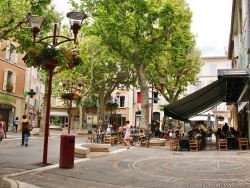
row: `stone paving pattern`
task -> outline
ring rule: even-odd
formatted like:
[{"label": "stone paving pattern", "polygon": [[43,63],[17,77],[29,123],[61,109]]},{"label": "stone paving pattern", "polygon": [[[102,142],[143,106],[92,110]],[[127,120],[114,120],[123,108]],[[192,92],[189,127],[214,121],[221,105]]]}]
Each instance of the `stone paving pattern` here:
[{"label": "stone paving pattern", "polygon": [[[148,148],[144,147],[133,147],[127,150],[124,145],[120,145],[112,146],[110,154],[93,152],[89,156],[90,160],[80,161],[79,158],[75,158],[75,166],[71,169],[66,169],[57,167],[45,169],[41,166],[43,138],[31,138],[30,146],[28,148],[14,144],[20,140],[7,140],[9,146],[7,147],[0,145],[0,177],[6,175],[11,179],[21,183],[25,183],[23,187],[30,185],[39,187],[50,188],[60,187],[65,188],[74,187],[78,188],[109,187],[127,187],[125,188],[140,187],[152,188],[155,187],[173,187],[178,188],[185,187],[239,187],[244,188],[250,187],[250,155],[248,150],[239,150],[219,151],[212,147],[206,150],[196,152],[180,151],[169,151],[169,146]],[[52,164],[58,164],[60,139],[58,134],[49,138],[50,148],[48,161]],[[76,137],[76,142],[79,143],[83,141],[84,137]],[[3,185],[0,180],[0,187],[8,188],[8,186]],[[10,155],[16,153],[15,157]]]}]

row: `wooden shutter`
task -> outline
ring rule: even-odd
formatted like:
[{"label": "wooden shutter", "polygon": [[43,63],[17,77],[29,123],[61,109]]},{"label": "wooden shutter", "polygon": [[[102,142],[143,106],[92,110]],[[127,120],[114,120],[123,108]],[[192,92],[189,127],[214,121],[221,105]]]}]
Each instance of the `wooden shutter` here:
[{"label": "wooden shutter", "polygon": [[13,91],[11,92],[15,93],[16,91],[16,73],[13,73],[12,77]]},{"label": "wooden shutter", "polygon": [[16,50],[14,50],[15,56],[15,58],[14,63],[17,64],[18,62],[18,54]]},{"label": "wooden shutter", "polygon": [[6,54],[5,58],[8,60],[9,60],[10,52],[10,43],[11,42],[7,41],[6,46],[6,52],[5,50]]},{"label": "wooden shutter", "polygon": [[128,107],[129,106],[128,103],[128,96],[126,95],[124,95],[125,98],[124,107]]},{"label": "wooden shutter", "polygon": [[8,76],[8,70],[4,70],[4,75],[3,86],[3,90],[6,91],[7,80]]}]

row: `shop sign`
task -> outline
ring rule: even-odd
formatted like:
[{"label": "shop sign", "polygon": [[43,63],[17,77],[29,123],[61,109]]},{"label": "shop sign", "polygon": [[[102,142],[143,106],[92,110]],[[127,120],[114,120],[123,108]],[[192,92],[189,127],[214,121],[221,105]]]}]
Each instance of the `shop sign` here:
[{"label": "shop sign", "polygon": [[14,103],[15,105],[16,101],[16,98],[10,97],[11,96],[1,95],[0,93],[0,101],[2,101],[10,103]]}]

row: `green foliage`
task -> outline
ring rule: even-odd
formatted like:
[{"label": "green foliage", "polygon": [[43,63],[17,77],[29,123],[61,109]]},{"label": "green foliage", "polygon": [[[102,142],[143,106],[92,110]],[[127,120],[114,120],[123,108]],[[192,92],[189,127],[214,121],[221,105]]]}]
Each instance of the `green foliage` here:
[{"label": "green foliage", "polygon": [[71,92],[73,93],[65,93],[61,94],[61,98],[65,100],[78,100],[80,97],[80,95],[75,92]]},{"label": "green foliage", "polygon": [[81,64],[82,62],[80,58],[76,56],[76,54],[69,51],[64,48],[58,48],[51,46],[35,45],[34,47],[30,48],[26,54],[23,58],[24,62],[26,63],[27,67],[31,67],[31,66],[35,67],[39,67],[46,70],[51,63],[50,60],[56,60],[56,65],[54,66],[58,66],[61,68],[69,67],[72,68]]},{"label": "green foliage", "polygon": [[[194,61],[189,56],[194,50],[195,40],[190,31],[190,26],[192,14],[187,4],[184,0],[137,0],[129,1],[107,0],[81,0],[81,6],[77,6],[77,8],[85,11],[90,18],[86,24],[84,32],[89,36],[97,36],[100,41],[102,52],[94,54],[90,53],[88,57],[92,60],[95,59],[101,63],[100,73],[106,68],[110,71],[104,74],[99,74],[104,78],[98,79],[97,86],[103,91],[106,85],[112,91],[113,88],[108,85],[107,78],[115,78],[112,74],[115,69],[114,63],[108,64],[111,62],[106,60],[102,62],[104,56],[107,54],[115,60],[123,70],[131,70],[128,75],[132,75],[132,78],[136,77],[142,93],[142,126],[146,126],[149,121],[148,115],[149,109],[148,84],[154,83],[160,91],[159,77],[164,77],[168,85],[167,92],[170,96],[164,95],[170,101],[175,100],[184,89],[188,83],[194,81],[196,73],[199,69],[200,64],[198,60]],[[192,79],[184,78],[186,74]],[[198,63],[197,67],[194,63]],[[100,81],[103,81],[102,86]],[[162,91],[163,95],[166,92]]]},{"label": "green foliage", "polygon": [[86,97],[83,102],[83,106],[86,108],[97,108],[98,106],[98,99],[97,95],[91,95],[87,97]]},{"label": "green foliage", "polygon": [[0,39],[7,39],[11,38],[15,41],[19,43],[19,46],[16,46],[16,49],[20,52],[24,52],[33,45],[33,38],[30,26],[28,22],[27,17],[28,13],[39,16],[42,16],[46,19],[42,26],[42,29],[39,34],[39,37],[47,36],[48,32],[50,32],[52,28],[52,24],[60,21],[62,16],[55,12],[53,7],[50,4],[52,0],[20,0],[16,1],[2,0],[0,2],[0,14],[1,18],[0,23]]}]

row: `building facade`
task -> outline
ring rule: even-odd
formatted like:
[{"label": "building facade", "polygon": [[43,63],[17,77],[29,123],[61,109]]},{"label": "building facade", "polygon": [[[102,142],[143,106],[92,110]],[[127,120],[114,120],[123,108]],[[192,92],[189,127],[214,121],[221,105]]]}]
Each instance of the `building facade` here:
[{"label": "building facade", "polygon": [[[250,60],[250,23],[249,25],[250,17],[250,0],[233,0],[232,3],[231,26],[230,31],[229,44],[228,53],[228,57],[231,61],[232,69],[236,69],[234,70],[245,68],[249,68]],[[250,111],[249,100],[248,102],[231,104],[231,123],[241,128],[246,132],[249,138],[250,132],[250,122],[249,109]],[[246,87],[245,93],[249,87],[249,83]]]},{"label": "building facade", "polygon": [[[2,115],[7,126],[7,131],[13,131],[13,122],[16,116],[20,120],[22,119],[22,115],[26,114],[30,119],[33,123],[34,126],[38,126],[39,109],[42,104],[38,101],[42,100],[40,95],[40,80],[37,75],[38,75],[37,69],[31,68],[26,68],[24,63],[22,59],[24,54],[17,53],[13,46],[19,45],[11,40],[2,40],[0,43],[0,80],[0,114]],[[35,93],[31,95],[31,88]]]},{"label": "building facade", "polygon": [[1,62],[0,70],[0,114],[2,115],[7,126],[7,131],[13,131],[13,121],[15,117],[21,117],[25,110],[25,98],[23,94],[24,93],[25,77],[26,70],[25,65],[22,60],[22,55],[18,54],[15,50],[12,50],[12,47],[17,44],[9,40],[7,41],[0,41],[1,49],[7,49],[4,51],[0,50],[0,64]]},{"label": "building facade", "polygon": [[[184,93],[184,96],[186,96],[218,80],[218,69],[231,69],[231,62],[232,61],[228,60],[226,52],[225,51],[225,56],[217,56],[205,57],[201,57],[201,61],[205,64],[201,67],[201,70],[198,75],[197,74],[199,80],[197,81],[195,85],[189,85]],[[203,113],[197,114],[197,116],[190,119],[190,120],[199,121],[207,121],[210,116],[211,120],[211,126],[215,128],[225,123],[229,123],[230,125],[230,114],[229,107],[225,102],[214,106],[210,109],[206,109]],[[223,119],[223,121],[219,121],[219,119]]]}]

